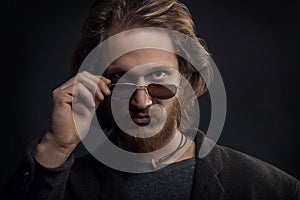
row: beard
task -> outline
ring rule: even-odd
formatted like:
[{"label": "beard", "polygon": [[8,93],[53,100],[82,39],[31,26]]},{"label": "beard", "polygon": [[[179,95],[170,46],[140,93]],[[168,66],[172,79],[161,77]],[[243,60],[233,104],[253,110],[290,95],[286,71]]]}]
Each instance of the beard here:
[{"label": "beard", "polygon": [[[156,134],[150,137],[144,138],[139,137],[135,137],[124,132],[118,127],[113,119],[111,112],[107,109],[103,109],[99,108],[100,112],[97,112],[98,121],[103,129],[108,131],[114,129],[113,133],[107,137],[114,143],[114,144],[123,149],[130,152],[139,153],[145,153],[152,152],[161,148],[168,144],[172,139],[178,126],[179,126],[181,113],[180,110],[180,105],[177,99],[175,98],[171,105],[166,108],[166,119],[165,123],[160,131]],[[149,108],[145,109],[140,112],[149,112]],[[99,117],[98,113],[102,113]],[[107,106],[102,106],[102,108],[105,107],[107,108]],[[105,114],[105,118],[103,117]]]}]

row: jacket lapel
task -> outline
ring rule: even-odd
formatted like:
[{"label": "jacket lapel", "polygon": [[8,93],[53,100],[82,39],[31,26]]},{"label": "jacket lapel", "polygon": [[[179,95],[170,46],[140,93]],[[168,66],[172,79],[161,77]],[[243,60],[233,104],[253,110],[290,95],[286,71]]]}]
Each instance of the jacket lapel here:
[{"label": "jacket lapel", "polygon": [[[216,144],[212,149],[209,154],[202,158],[197,157],[196,162],[195,174],[194,179],[192,194],[192,199],[196,200],[197,199],[205,199],[220,200],[224,198],[225,191],[219,179],[218,175],[222,169],[222,164],[220,152]],[[205,135],[201,132],[196,135],[196,144],[197,152],[200,152],[200,148],[206,148],[206,145],[213,145],[213,143],[206,138],[204,143],[203,143]]]}]

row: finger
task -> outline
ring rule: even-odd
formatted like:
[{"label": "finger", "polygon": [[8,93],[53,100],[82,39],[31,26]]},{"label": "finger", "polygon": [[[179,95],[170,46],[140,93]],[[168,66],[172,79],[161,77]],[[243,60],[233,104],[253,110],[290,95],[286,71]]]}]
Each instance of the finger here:
[{"label": "finger", "polygon": [[99,79],[103,81],[104,81],[105,84],[108,85],[111,83],[111,80],[106,78],[107,77],[94,75],[86,71],[85,71],[81,73],[84,73],[82,74],[90,78],[96,82],[99,82]]},{"label": "finger", "polygon": [[[74,97],[74,103],[78,102],[80,98],[84,98],[82,97],[78,97],[79,95],[79,91],[88,92],[81,86],[83,85],[89,90],[92,96],[94,95],[95,97],[92,104],[92,100],[90,97],[85,100],[87,104],[88,107],[93,106],[94,106],[95,102],[98,106],[102,100],[103,101],[106,95],[107,96],[111,94],[111,93],[107,85],[111,82],[110,80],[102,76],[97,76],[90,73],[86,71],[82,71],[84,72],[79,73],[74,77],[69,80],[60,87],[61,90],[67,94]],[[68,103],[70,103],[71,99],[70,97]],[[72,87],[75,83],[75,88]],[[74,91],[77,91],[76,94],[74,94]],[[86,94],[80,94],[81,96]]]},{"label": "finger", "polygon": [[[58,88],[59,89],[64,92],[72,96],[74,96],[73,91],[74,93],[73,89],[74,85],[78,86],[79,84],[80,83],[84,85],[93,93],[94,93],[97,87],[97,85],[99,78],[98,78],[95,76],[86,77],[86,73],[89,73],[87,72],[83,72],[76,75],[76,76],[68,80],[68,81]],[[93,80],[90,80],[91,79]]]},{"label": "finger", "polygon": [[[95,78],[94,81],[87,77],[83,77],[80,82],[86,86],[90,91],[95,98],[99,103],[104,100],[105,96],[107,96],[111,93],[110,92],[106,84],[101,80],[97,77],[97,81],[100,81],[98,82],[94,82]],[[99,86],[99,82],[102,87],[100,88]]]},{"label": "finger", "polygon": [[111,82],[111,80],[104,77],[105,76],[100,76],[101,81],[102,79],[108,86]]},{"label": "finger", "polygon": [[82,116],[89,117],[92,112],[91,109],[95,108],[95,104],[93,96],[89,90],[82,84],[80,83],[79,82],[73,92],[73,86],[70,86],[63,89],[59,88],[55,89],[56,103],[64,102],[62,103],[65,103],[72,104],[72,108],[75,113]]},{"label": "finger", "polygon": [[101,102],[102,101],[103,101],[105,97],[104,96],[104,95],[100,89],[98,88],[97,87],[96,94],[96,99],[95,97],[96,100]]},{"label": "finger", "polygon": [[82,74],[87,77],[91,79],[97,83],[98,82],[100,77],[92,74],[86,71],[83,71]]},{"label": "finger", "polygon": [[88,77],[98,83],[98,85],[100,88],[103,94],[107,96],[111,94],[110,89],[109,91],[108,84],[112,83],[110,82],[112,81],[102,76],[98,77],[100,76],[93,75],[90,73],[86,71],[85,71],[81,73],[84,73],[82,74]]},{"label": "finger", "polygon": [[98,86],[100,89],[104,94],[105,95],[107,96],[111,94],[111,91],[110,91],[108,86],[104,81],[100,79],[98,83]]},{"label": "finger", "polygon": [[85,76],[91,79],[97,83],[99,88],[100,88],[100,92],[99,90],[95,91],[99,94],[96,94],[96,96],[98,95],[99,100],[103,100],[102,96],[107,96],[111,94],[111,93],[108,87],[108,83],[109,85],[111,81],[108,79],[102,76],[97,76],[93,75],[88,72],[84,71],[85,72],[82,72],[84,76]]},{"label": "finger", "polygon": [[[68,104],[72,103],[72,96],[70,95],[70,91],[69,91],[70,89],[63,90],[59,88],[57,88],[52,92],[53,100],[56,103],[62,104],[60,103],[68,103]],[[73,87],[68,87],[71,88]]]},{"label": "finger", "polygon": [[74,85],[74,83],[75,77],[73,77],[71,78],[59,87],[59,88],[63,90],[64,89],[68,87],[70,87]]},{"label": "finger", "polygon": [[73,85],[70,86],[60,87],[56,89],[63,93],[69,95],[70,97],[73,96]]},{"label": "finger", "polygon": [[[69,99],[67,103],[72,103],[72,100],[73,98],[74,100],[73,104],[78,102],[80,98],[84,98],[85,97],[80,97],[81,94],[78,93],[80,93],[79,90],[86,90],[81,88],[84,86],[82,83],[78,83],[75,85],[77,85],[75,89],[73,91],[73,86],[70,86],[63,89],[60,88],[56,89],[62,92],[60,93],[64,93],[60,95],[68,95],[69,97]],[[104,96],[101,91],[100,88],[97,87],[96,93],[95,96],[95,102],[97,107],[100,103],[100,102],[104,100]],[[88,91],[91,93],[92,97],[93,95],[90,90]]]},{"label": "finger", "polygon": [[[87,87],[81,83],[78,83],[78,85],[74,92],[78,94],[78,96],[76,95],[78,99],[76,100],[82,102],[86,104],[87,108],[94,108],[95,106],[95,102],[94,97],[93,95]],[[76,91],[77,90],[79,91]]]},{"label": "finger", "polygon": [[94,94],[95,93],[98,86],[97,85],[98,82],[97,81],[92,79],[89,77],[84,73],[79,73],[77,76],[77,82],[83,84],[86,88],[90,90],[90,92]]},{"label": "finger", "polygon": [[89,117],[91,115],[91,111],[90,109],[86,107],[85,103],[81,102],[77,102],[75,105],[74,103],[72,108],[74,113],[75,113],[81,116]]}]

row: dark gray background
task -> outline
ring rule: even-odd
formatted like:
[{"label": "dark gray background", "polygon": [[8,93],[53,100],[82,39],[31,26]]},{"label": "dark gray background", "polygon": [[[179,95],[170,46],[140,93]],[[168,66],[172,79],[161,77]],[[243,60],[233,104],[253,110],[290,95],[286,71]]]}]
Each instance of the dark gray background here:
[{"label": "dark gray background", "polygon": [[[225,125],[219,143],[242,151],[275,165],[299,179],[300,159],[298,155],[300,148],[298,125],[299,121],[299,69],[300,65],[299,58],[300,33],[299,28],[299,3],[292,1],[236,1],[232,0],[216,2],[210,0],[204,1],[186,1],[196,23],[198,35],[204,38],[223,77],[227,93],[228,109]],[[51,108],[51,91],[68,79],[71,55],[79,39],[81,28],[93,0],[68,0],[26,1],[16,0],[2,3],[1,8],[1,90],[1,175],[0,190],[9,176],[15,171],[27,144],[34,139],[43,135],[48,127]],[[200,99],[201,108],[205,113],[210,109],[205,108],[207,104],[207,95]],[[205,130],[209,121],[205,118],[199,125]]]}]

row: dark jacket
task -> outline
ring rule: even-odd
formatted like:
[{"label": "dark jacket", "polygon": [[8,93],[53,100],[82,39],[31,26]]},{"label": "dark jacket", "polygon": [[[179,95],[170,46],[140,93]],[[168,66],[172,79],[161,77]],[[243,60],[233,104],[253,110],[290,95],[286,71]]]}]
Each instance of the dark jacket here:
[{"label": "dark jacket", "polygon": [[[196,163],[194,180],[192,192],[192,199],[215,199],[213,200],[225,199],[232,200],[239,199],[248,200],[246,199],[281,200],[300,200],[300,184],[298,180],[277,168],[257,159],[245,154],[223,146],[216,145],[208,155],[201,159],[196,157]],[[29,150],[26,155],[17,172],[7,185],[3,195],[3,199],[107,199],[111,199],[110,188],[105,188],[104,182],[109,181],[113,181],[108,171],[111,169],[98,161],[91,155],[87,155],[77,159],[72,156],[60,167],[53,169],[48,169],[41,166],[34,160]],[[203,134],[198,134],[196,138],[197,151],[198,153],[203,140]],[[29,149],[33,150],[34,146]]]}]

